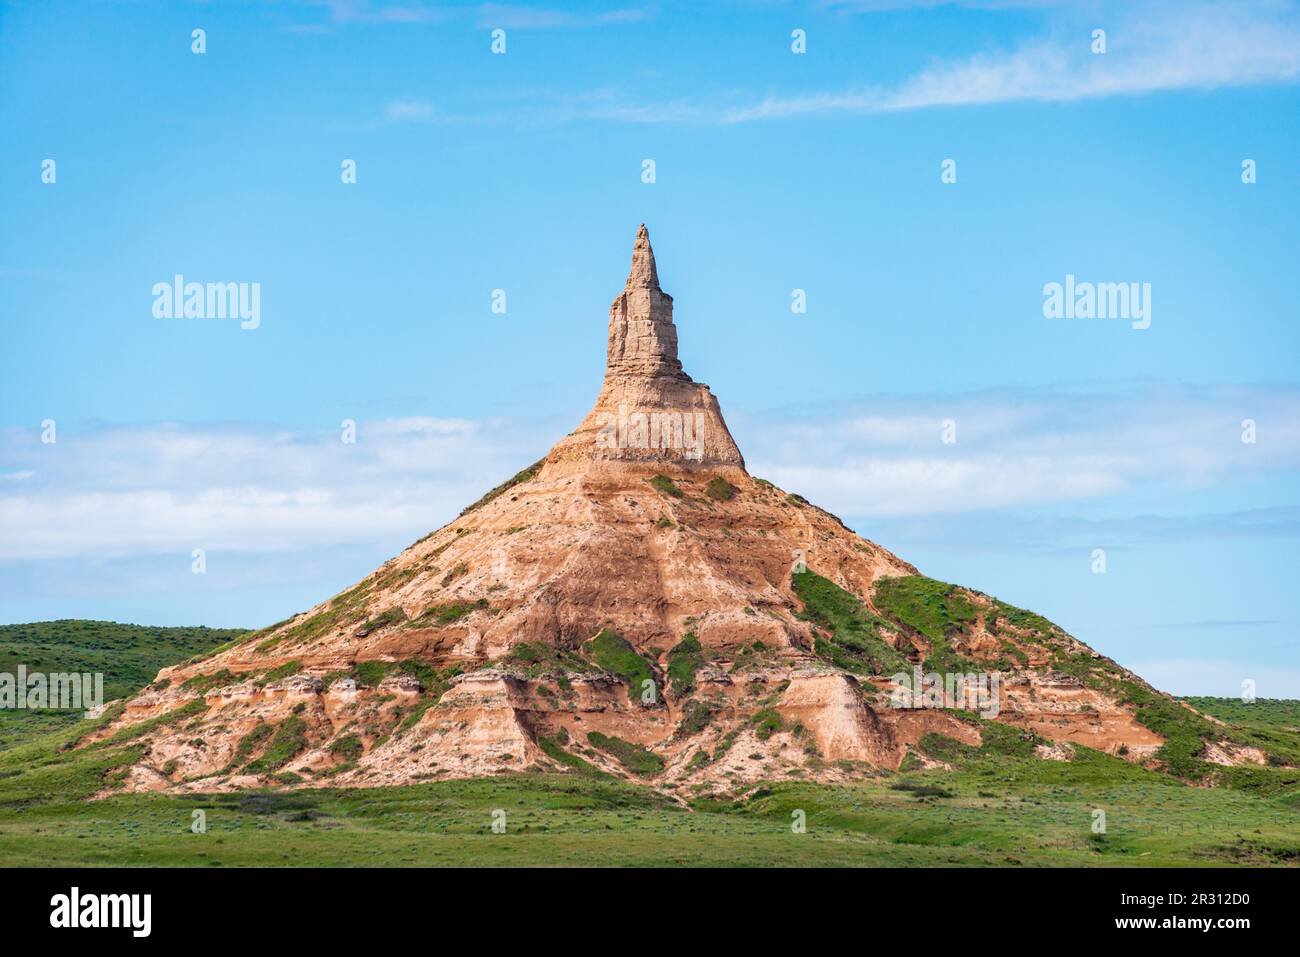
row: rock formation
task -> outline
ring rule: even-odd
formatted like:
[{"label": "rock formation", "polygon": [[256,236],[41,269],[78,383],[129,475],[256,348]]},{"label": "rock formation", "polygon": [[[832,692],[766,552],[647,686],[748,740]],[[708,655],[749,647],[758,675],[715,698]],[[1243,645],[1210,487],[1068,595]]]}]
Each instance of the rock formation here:
[{"label": "rock formation", "polygon": [[[646,227],[637,233],[628,281],[611,306],[605,379],[590,415],[545,456],[340,595],[203,658],[166,670],[91,739],[137,734],[144,752],[125,778],[129,789],[221,790],[250,786],[372,786],[536,768],[637,777],[663,788],[732,789],[762,779],[839,780],[915,762],[934,763],[917,744],[928,734],[979,747],[993,728],[1007,728],[1055,759],[1081,744],[1150,763],[1164,739],[1139,721],[1135,698],[1159,693],[1044,619],[979,593],[923,578],[916,569],[800,497],[749,475],[710,389],[687,376],[678,357],[672,298],[663,291]],[[990,723],[965,706],[895,708],[893,674],[914,672],[995,674],[1002,689]]]}]

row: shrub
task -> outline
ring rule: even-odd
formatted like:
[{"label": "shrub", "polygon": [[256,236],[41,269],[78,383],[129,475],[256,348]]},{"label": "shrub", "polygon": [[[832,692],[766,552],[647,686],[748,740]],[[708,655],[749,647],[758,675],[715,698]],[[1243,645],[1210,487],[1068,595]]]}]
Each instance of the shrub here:
[{"label": "shrub", "polygon": [[303,666],[300,660],[293,660],[268,671],[258,682],[259,685],[265,685],[294,675],[302,671]]},{"label": "shrub", "polygon": [[403,610],[398,606],[393,606],[379,615],[368,620],[358,627],[354,633],[354,637],[364,637],[375,631],[388,625],[406,621],[406,616]]},{"label": "shrub", "polygon": [[693,687],[696,673],[704,662],[703,649],[695,634],[688,632],[678,644],[669,652],[667,671],[671,689],[675,695],[682,696]]},{"label": "shrub", "polygon": [[306,724],[302,717],[292,716],[281,723],[277,728],[266,751],[261,757],[247,765],[245,769],[248,773],[263,774],[277,771],[307,747]]},{"label": "shrub", "polygon": [[349,734],[338,738],[329,745],[329,751],[334,755],[341,758],[345,761],[350,762],[357,760],[362,755],[364,748],[362,741],[356,734]]},{"label": "shrub", "polygon": [[353,674],[359,687],[375,687],[393,671],[399,667],[396,663],[377,660],[369,660],[356,663]]},{"label": "shrub", "polygon": [[706,488],[706,493],[710,498],[720,501],[728,501],[734,498],[738,489],[724,478],[719,476],[710,480]]},{"label": "shrub", "polygon": [[662,771],[664,763],[661,757],[641,746],[613,736],[608,736],[594,731],[587,734],[588,742],[593,746],[611,755],[630,772],[638,776],[645,777],[652,776]]},{"label": "shrub", "polygon": [[684,492],[676,486],[673,480],[661,474],[657,474],[648,480],[652,487],[660,492],[676,498],[683,498]]},{"label": "shrub", "polygon": [[677,737],[688,737],[703,731],[709,726],[713,712],[709,706],[699,701],[690,701],[683,711],[683,714],[675,733]]},{"label": "shrub", "polygon": [[910,669],[907,659],[884,640],[879,630],[888,624],[868,609],[857,597],[812,571],[807,571],[794,574],[792,581],[793,590],[804,602],[804,615],[830,632],[829,636],[815,635],[814,653],[837,666],[859,674],[892,674]]},{"label": "shrub", "polygon": [[209,691],[235,683],[241,680],[241,676],[224,668],[210,675],[196,675],[184,681],[180,687],[185,690],[193,691],[201,695]]},{"label": "shrub", "polygon": [[764,708],[753,715],[751,721],[756,725],[756,734],[759,739],[764,741],[771,737],[775,732],[782,730],[784,723],[780,714],[773,708]]},{"label": "shrub", "polygon": [[409,621],[407,627],[414,628],[430,626],[434,624],[441,626],[459,621],[477,610],[484,610],[490,608],[487,600],[481,598],[474,602],[463,601],[440,605],[435,605],[428,608],[415,618]]},{"label": "shrub", "polygon": [[646,680],[654,681],[654,672],[651,666],[625,639],[608,629],[602,629],[596,636],[584,644],[583,649],[586,656],[600,668],[621,676],[628,681],[631,695],[640,695]]}]

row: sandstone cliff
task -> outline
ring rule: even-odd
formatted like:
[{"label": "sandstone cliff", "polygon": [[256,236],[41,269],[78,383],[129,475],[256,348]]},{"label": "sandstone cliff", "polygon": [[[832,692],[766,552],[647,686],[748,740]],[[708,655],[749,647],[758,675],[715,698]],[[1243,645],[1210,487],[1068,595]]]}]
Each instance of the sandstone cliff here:
[{"label": "sandstone cliff", "polygon": [[[252,786],[371,786],[535,768],[635,776],[665,788],[722,789],[785,776],[832,781],[930,760],[917,745],[928,734],[979,747],[993,727],[1008,728],[1047,758],[1067,758],[1076,744],[1151,762],[1165,739],[1138,719],[1138,700],[1170,701],[1044,619],[979,593],[923,578],[916,569],[800,497],[750,476],[710,389],[687,376],[678,357],[672,298],[662,290],[646,227],[637,234],[628,281],[610,309],[605,377],[592,412],[546,456],[338,596],[208,656],[165,671],[93,739],[138,735],[145,751],[125,781],[130,789],[218,790]],[[914,671],[995,674],[1001,689],[994,725],[974,715],[971,707],[894,708],[890,675]]]}]

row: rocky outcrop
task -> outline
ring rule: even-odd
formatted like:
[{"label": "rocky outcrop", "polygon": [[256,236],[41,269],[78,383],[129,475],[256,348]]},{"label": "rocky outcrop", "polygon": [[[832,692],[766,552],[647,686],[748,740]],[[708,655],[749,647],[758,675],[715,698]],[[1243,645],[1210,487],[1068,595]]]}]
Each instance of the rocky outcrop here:
[{"label": "rocky outcrop", "polygon": [[[209,657],[168,669],[89,742],[128,733],[142,742],[142,758],[126,777],[128,789],[221,790],[253,786],[375,786],[532,768],[604,772],[651,781],[667,790],[683,785],[731,789],[769,778],[842,780],[865,771],[898,770],[910,754],[923,764],[922,739],[935,733],[972,747],[982,743],[980,724],[958,710],[893,708],[883,675],[853,674],[829,641],[832,626],[807,610],[791,579],[794,568],[813,568],[879,624],[877,654],[918,666],[935,650],[935,637],[878,616],[870,601],[877,584],[917,570],[801,498],[749,475],[713,394],[686,374],[679,359],[672,298],[663,291],[646,227],[637,232],[628,279],[610,309],[605,377],[591,413],[545,457],[346,591]],[[1053,741],[1099,747],[1139,759],[1162,742],[1134,719],[1134,708],[1067,673],[1050,670],[1059,654],[1099,657],[1063,632],[1039,633],[1034,621],[1012,620],[988,596],[964,593],[974,625],[950,636],[949,652],[1004,672],[1001,721]],[[1253,756],[1216,752],[1209,760],[1254,760]],[[1046,747],[1043,756],[1058,759],[1071,750]]]}]

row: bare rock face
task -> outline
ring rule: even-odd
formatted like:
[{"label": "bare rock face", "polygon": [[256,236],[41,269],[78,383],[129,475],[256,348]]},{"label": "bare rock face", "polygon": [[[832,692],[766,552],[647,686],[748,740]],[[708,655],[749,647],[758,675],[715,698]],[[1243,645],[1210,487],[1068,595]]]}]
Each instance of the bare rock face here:
[{"label": "bare rock face", "polygon": [[636,236],[631,267],[624,291],[613,301],[610,311],[606,377],[668,378],[689,382],[678,358],[677,335],[672,316],[672,297],[661,290],[654,256],[646,227],[642,223]]},{"label": "bare rock face", "polygon": [[547,457],[545,478],[588,471],[591,461],[670,463],[694,469],[724,465],[743,469],[744,461],[725,423],[717,400],[706,385],[695,382],[681,369],[672,298],[660,288],[656,264],[646,227],[642,224],[636,237],[631,267],[625,287],[610,307],[606,375],[594,408],[574,433],[559,442]]},{"label": "bare rock face", "polygon": [[[837,625],[796,592],[793,572],[811,571],[874,628],[876,654],[907,670],[935,653],[935,640],[875,603],[880,585],[918,571],[798,496],[749,475],[713,394],[681,369],[671,297],[663,291],[645,226],[636,235],[629,277],[610,309],[605,377],[591,414],[542,459],[339,595],[204,658],[165,670],[87,743],[141,724],[144,755],[127,776],[126,788],[206,791],[258,786],[376,786],[533,768],[602,770],[671,789],[682,784],[730,789],[770,779],[841,780],[876,769],[897,770],[910,755],[932,765],[916,748],[927,733],[978,746],[983,733],[968,711],[894,708],[886,665],[854,654],[852,635],[837,645]],[[1134,719],[1134,706],[1051,668],[1059,658],[1105,660],[1041,618],[1014,616],[986,596],[961,590],[964,624],[947,638],[949,652],[1004,677],[1001,721],[1027,736],[1103,748],[1142,761],[1162,740]]]}]

